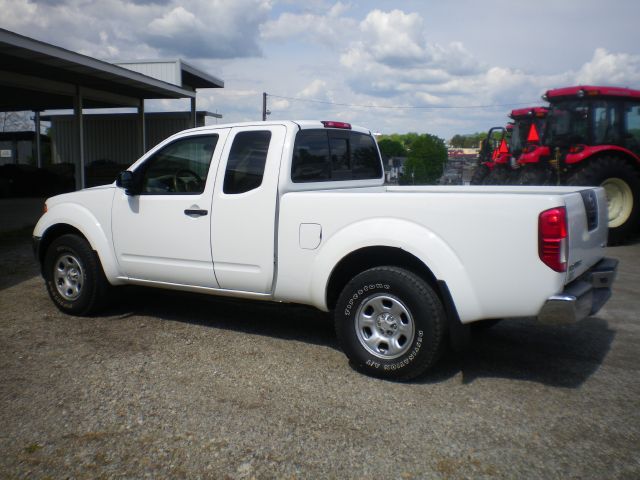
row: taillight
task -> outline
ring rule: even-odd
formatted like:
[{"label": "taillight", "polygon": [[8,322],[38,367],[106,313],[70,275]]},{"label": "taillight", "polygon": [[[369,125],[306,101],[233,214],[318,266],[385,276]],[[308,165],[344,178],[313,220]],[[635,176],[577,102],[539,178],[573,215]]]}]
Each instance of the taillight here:
[{"label": "taillight", "polygon": [[323,124],[325,128],[332,128],[347,129],[351,129],[351,124],[343,122],[331,121],[322,121],[321,123]]},{"label": "taillight", "polygon": [[559,207],[543,211],[539,216],[539,257],[545,264],[555,271],[560,272],[565,272],[567,268],[567,216],[565,207]]}]

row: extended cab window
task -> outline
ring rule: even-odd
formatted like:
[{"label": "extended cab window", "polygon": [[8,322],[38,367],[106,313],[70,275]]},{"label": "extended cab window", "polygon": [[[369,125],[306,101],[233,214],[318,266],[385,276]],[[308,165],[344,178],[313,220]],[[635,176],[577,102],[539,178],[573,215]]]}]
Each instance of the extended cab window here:
[{"label": "extended cab window", "polygon": [[203,192],[213,152],[217,143],[218,135],[202,135],[180,139],[166,146],[145,161],[141,168],[141,175],[140,180],[142,188],[141,194],[198,194]]},{"label": "extended cab window", "polygon": [[381,165],[374,139],[369,135],[349,130],[307,129],[297,132],[294,148],[291,177],[293,182],[299,183],[310,182],[368,179],[376,179],[382,176]]},{"label": "extended cab window", "polygon": [[231,148],[227,164],[224,181],[223,190],[224,194],[240,194],[258,188],[262,183],[271,135],[271,131],[249,131],[238,133],[235,137]]}]

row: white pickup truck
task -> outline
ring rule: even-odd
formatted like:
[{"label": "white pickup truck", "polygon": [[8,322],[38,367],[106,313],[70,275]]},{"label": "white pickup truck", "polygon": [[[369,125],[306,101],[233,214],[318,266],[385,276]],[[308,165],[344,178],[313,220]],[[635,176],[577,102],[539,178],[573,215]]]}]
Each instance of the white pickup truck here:
[{"label": "white pickup truck", "polygon": [[118,177],[115,183],[49,198],[34,232],[34,249],[52,301],[65,313],[88,315],[103,305],[110,286],[133,284],[254,299],[305,304],[334,313],[338,340],[354,366],[365,373],[387,378],[411,379],[435,364],[448,339],[460,343],[472,322],[507,317],[537,317],[544,322],[573,322],[597,312],[610,296],[618,261],[602,258],[607,238],[607,205],[603,188],[567,187],[468,187],[386,186],[378,147],[370,131],[344,123],[312,121],[273,121],[202,127],[175,134],[151,150]]}]

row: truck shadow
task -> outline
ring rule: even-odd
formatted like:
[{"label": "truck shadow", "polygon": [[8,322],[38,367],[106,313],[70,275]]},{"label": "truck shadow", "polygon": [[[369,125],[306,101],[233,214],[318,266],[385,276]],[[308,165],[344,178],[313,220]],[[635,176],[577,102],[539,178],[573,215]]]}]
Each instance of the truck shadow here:
[{"label": "truck shadow", "polygon": [[0,291],[10,288],[23,282],[39,275],[39,269],[34,256],[31,245],[31,236],[32,228],[26,228],[20,230],[0,233]]},{"label": "truck shadow", "polygon": [[597,317],[590,317],[574,325],[566,326],[546,326],[538,324],[534,319],[510,319],[502,322],[490,329],[482,331],[474,331],[471,343],[467,350],[460,354],[448,354],[430,375],[419,381],[422,383],[438,382],[462,372],[463,384],[472,384],[476,379],[489,378],[503,378],[534,382],[554,387],[577,388],[599,369],[611,347],[615,334],[606,321]]},{"label": "truck shadow", "polygon": [[[427,374],[411,383],[423,384],[440,383],[462,374],[463,384],[472,384],[476,379],[491,378],[515,379],[539,383],[554,387],[577,388],[598,370],[611,347],[615,334],[606,321],[595,316],[570,326],[546,326],[538,324],[534,319],[508,319],[488,330],[475,331],[470,346],[463,354],[450,352]],[[294,340],[327,347],[340,351],[334,331],[332,316],[305,306],[233,299],[137,287],[123,289],[119,302],[103,314],[112,315],[140,315],[281,339]]]},{"label": "truck shadow", "polygon": [[326,346],[339,350],[336,339],[331,315],[307,306],[237,299],[139,287],[125,287],[117,294],[117,301],[100,315],[145,315],[167,320],[288,340],[295,340],[317,345]]}]

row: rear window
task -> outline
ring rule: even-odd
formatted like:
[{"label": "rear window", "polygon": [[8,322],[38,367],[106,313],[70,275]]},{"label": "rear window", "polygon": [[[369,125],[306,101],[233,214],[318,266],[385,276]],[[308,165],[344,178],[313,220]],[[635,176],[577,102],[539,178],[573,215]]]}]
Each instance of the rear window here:
[{"label": "rear window", "polygon": [[317,129],[300,130],[296,136],[292,165],[292,181],[296,183],[370,179],[379,179],[382,175],[381,164],[375,142],[371,135],[345,130]]}]

